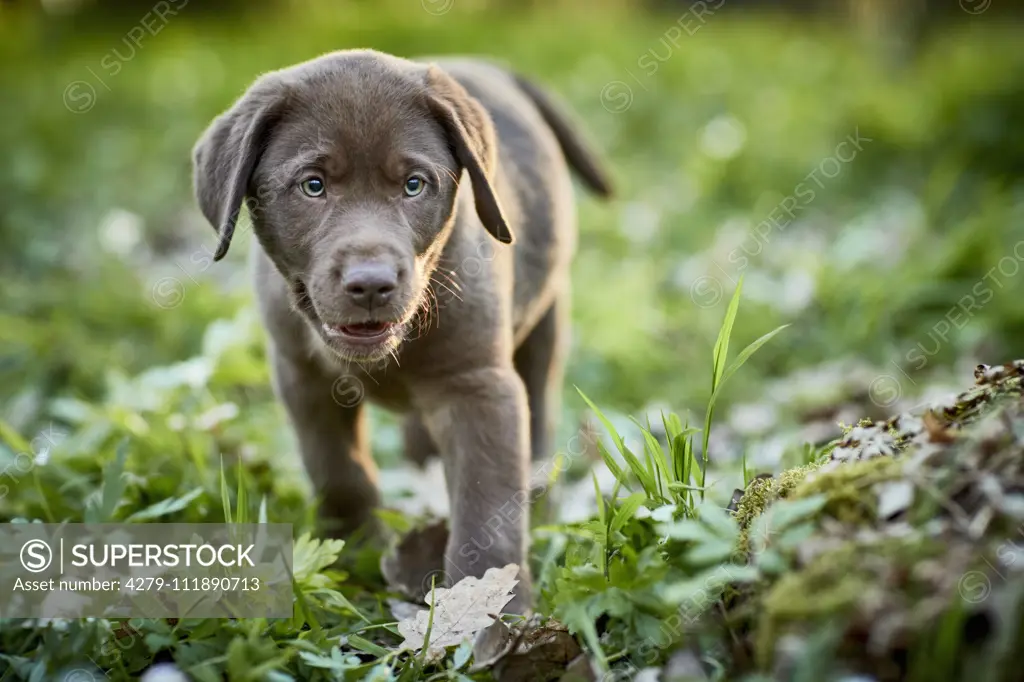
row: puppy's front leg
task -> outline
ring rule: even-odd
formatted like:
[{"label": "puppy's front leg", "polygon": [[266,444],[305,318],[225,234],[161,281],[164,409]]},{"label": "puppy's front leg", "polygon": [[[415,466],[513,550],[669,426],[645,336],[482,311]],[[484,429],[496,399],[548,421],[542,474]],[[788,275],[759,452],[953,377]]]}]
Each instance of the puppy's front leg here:
[{"label": "puppy's front leg", "polygon": [[514,563],[520,567],[516,596],[506,609],[521,613],[531,605],[531,585],[527,559],[528,537],[529,421],[527,397],[522,381],[512,367],[480,369],[459,374],[433,386],[423,403],[423,414],[426,425],[444,457],[451,509],[451,531],[445,555],[445,568],[449,581],[456,582],[466,576],[482,576],[487,569]]},{"label": "puppy's front leg", "polygon": [[305,467],[317,494],[321,497],[320,515],[329,534],[343,538],[361,527],[373,533],[377,530],[373,510],[378,505],[377,472],[370,453],[365,411],[358,386],[342,385],[344,378],[328,375],[318,366],[306,360],[297,360],[272,351],[275,389],[286,408],[298,440]]}]

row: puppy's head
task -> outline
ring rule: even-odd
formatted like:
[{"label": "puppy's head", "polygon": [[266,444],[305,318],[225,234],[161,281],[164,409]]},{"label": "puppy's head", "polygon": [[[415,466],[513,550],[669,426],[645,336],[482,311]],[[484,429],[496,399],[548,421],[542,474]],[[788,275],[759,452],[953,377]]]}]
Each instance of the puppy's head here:
[{"label": "puppy's head", "polygon": [[486,112],[458,83],[438,69],[369,51],[336,52],[295,67],[264,75],[226,112],[213,121],[193,150],[195,192],[202,212],[220,234],[215,260],[226,254],[242,204],[246,203],[257,239],[292,287],[293,303],[332,350],[348,360],[371,361],[383,358],[400,344],[406,327],[424,303],[431,273],[452,229],[459,180],[464,170],[470,177],[477,215],[483,227],[500,242],[511,243],[512,236],[489,180],[496,155],[493,127]]}]

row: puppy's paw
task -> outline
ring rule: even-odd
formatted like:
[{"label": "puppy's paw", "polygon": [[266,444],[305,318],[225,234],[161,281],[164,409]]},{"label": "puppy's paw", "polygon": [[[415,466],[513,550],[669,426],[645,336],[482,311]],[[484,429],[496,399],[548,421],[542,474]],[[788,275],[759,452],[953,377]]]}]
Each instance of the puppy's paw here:
[{"label": "puppy's paw", "polygon": [[390,588],[410,599],[421,602],[433,587],[448,587],[453,582],[445,572],[444,555],[449,536],[446,520],[441,520],[412,530],[395,543],[391,547],[381,558],[380,566],[382,574]]}]

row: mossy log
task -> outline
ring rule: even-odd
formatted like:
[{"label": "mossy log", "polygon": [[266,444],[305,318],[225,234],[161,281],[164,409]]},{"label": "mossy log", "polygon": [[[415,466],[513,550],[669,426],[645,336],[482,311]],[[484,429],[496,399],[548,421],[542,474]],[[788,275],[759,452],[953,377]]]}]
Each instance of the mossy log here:
[{"label": "mossy log", "polygon": [[813,532],[794,548],[790,569],[729,596],[723,604],[739,674],[756,671],[776,679],[836,680],[845,675],[866,675],[877,680],[966,680],[992,682],[1024,679],[1024,535],[1024,360],[1000,366],[978,366],[975,386],[948,405],[849,427],[823,460],[771,477],[754,479],[732,507],[743,533],[741,550],[749,556],[774,539],[753,537],[753,523],[776,499],[799,499],[824,493],[827,501],[813,520]]}]

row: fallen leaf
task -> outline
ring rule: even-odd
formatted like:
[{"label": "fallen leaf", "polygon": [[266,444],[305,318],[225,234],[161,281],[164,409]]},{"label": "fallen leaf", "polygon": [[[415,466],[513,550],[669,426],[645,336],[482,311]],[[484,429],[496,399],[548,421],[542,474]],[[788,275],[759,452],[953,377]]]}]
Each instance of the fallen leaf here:
[{"label": "fallen leaf", "polygon": [[517,576],[519,569],[518,564],[509,564],[504,567],[488,569],[482,578],[466,577],[450,588],[437,588],[432,595],[427,595],[426,601],[433,606],[432,622],[429,608],[397,623],[399,632],[405,638],[400,649],[421,650],[427,642],[428,658],[450,646],[459,645],[493,623],[502,609],[515,596],[511,593],[518,581]]},{"label": "fallen leaf", "polygon": [[950,443],[955,441],[956,437],[955,433],[949,429],[947,424],[942,420],[933,412],[929,410],[922,416],[923,424],[928,434],[931,441],[937,443]]},{"label": "fallen leaf", "polygon": [[548,621],[544,626],[535,621],[529,621],[521,626],[522,634],[514,643],[514,649],[499,659],[493,667],[493,677],[498,682],[542,682],[548,680],[565,679],[564,675],[571,673],[570,666],[582,653],[580,646],[564,625],[555,621]]},{"label": "fallen leaf", "polygon": [[580,654],[568,665],[564,674],[559,678],[559,682],[597,682],[598,678],[598,674],[594,665],[585,654]]},{"label": "fallen leaf", "polygon": [[477,633],[474,641],[473,654],[474,663],[471,672],[482,670],[490,667],[512,650],[518,642],[521,633],[516,634],[499,619]]}]

